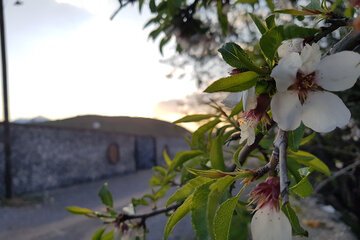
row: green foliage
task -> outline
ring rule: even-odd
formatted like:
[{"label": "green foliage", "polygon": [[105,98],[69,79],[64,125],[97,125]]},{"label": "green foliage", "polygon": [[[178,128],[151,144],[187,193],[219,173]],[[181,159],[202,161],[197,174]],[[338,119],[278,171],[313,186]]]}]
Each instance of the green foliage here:
[{"label": "green foliage", "polygon": [[250,71],[246,72],[223,78],[220,79],[211,84],[209,87],[204,90],[204,92],[210,93],[217,92],[237,92],[246,90],[250,88],[255,85],[257,80],[258,74],[254,72]]},{"label": "green foliage", "polygon": [[220,170],[225,171],[226,169],[224,162],[223,152],[222,145],[223,147],[222,135],[219,135],[213,139],[211,146],[210,155],[210,160],[212,168],[214,168]]},{"label": "green foliage", "polygon": [[288,145],[292,151],[298,151],[300,145],[304,134],[305,129],[305,125],[301,123],[301,124],[298,128],[293,131],[289,131],[288,136]]},{"label": "green foliage", "polygon": [[288,158],[290,158],[294,159],[299,163],[309,167],[311,167],[320,172],[326,174],[324,175],[330,176],[331,174],[329,169],[325,163],[324,163],[318,158],[312,154],[304,151],[300,151],[300,150],[296,152],[291,152],[289,153]]},{"label": "green foliage", "polygon": [[195,189],[199,186],[200,186],[210,181],[211,181],[211,179],[204,177],[196,177],[196,178],[189,180],[182,188],[177,190],[168,200],[166,204],[167,207],[173,203],[175,202],[179,202],[183,200],[191,194],[192,194]]},{"label": "green foliage", "polygon": [[266,57],[270,60],[274,60],[276,52],[282,41],[291,39],[296,38],[304,38],[315,35],[319,30],[317,29],[300,27],[294,24],[289,24],[282,26],[278,26],[271,29],[262,36],[260,40],[260,46],[265,57]]},{"label": "green foliage", "polygon": [[95,232],[91,239],[92,240],[100,240],[103,238],[101,238],[106,229],[107,228],[101,228]]},{"label": "green foliage", "polygon": [[262,34],[266,33],[268,30],[267,26],[258,18],[255,14],[249,13],[250,16],[260,32]]},{"label": "green foliage", "polygon": [[111,193],[108,189],[108,185],[109,184],[105,183],[104,184],[100,189],[98,193],[98,195],[100,198],[103,204],[107,206],[112,208],[113,206],[113,198]]},{"label": "green foliage", "polygon": [[207,220],[208,222],[207,215],[207,208],[209,195],[211,190],[209,189],[210,185],[214,183],[214,180],[213,180],[202,185],[195,190],[192,201],[191,208],[191,220],[198,240],[209,239],[209,232],[207,228]]},{"label": "green foliage", "polygon": [[308,232],[302,228],[299,222],[299,220],[295,212],[291,207],[289,203],[287,203],[281,207],[281,209],[287,217],[292,227],[292,234],[295,235],[303,236],[307,237],[308,236]]},{"label": "green foliage", "polygon": [[167,223],[165,227],[164,234],[164,240],[168,239],[168,237],[172,231],[175,225],[184,217],[190,212],[193,195],[194,194],[191,194],[180,207],[176,209],[176,210],[168,219]]},{"label": "green foliage", "polygon": [[187,161],[199,155],[203,154],[203,152],[199,150],[194,150],[192,151],[181,151],[177,153],[171,164],[168,169],[168,172],[170,172],[174,170],[178,167],[180,166]]},{"label": "green foliage", "polygon": [[235,43],[231,42],[225,44],[218,50],[221,54],[225,62],[226,62],[231,66],[238,69],[243,70],[250,70],[261,74],[265,72],[259,68],[255,65],[253,64],[248,55],[240,46]]},{"label": "green foliage", "polygon": [[[313,193],[313,187],[311,183],[309,182],[308,177],[311,174],[312,170],[311,168],[310,170],[308,170],[305,176],[295,185],[290,188],[290,190],[297,194],[299,196],[303,198],[305,198]],[[302,169],[298,169],[298,171],[300,170]],[[307,167],[306,169],[308,169]]]},{"label": "green foliage", "polygon": [[219,119],[215,119],[205,124],[200,127],[193,133],[192,138],[191,148],[194,149],[204,149],[206,145],[205,142],[205,133],[214,128],[217,124],[221,122],[221,120]]},{"label": "green foliage", "polygon": [[212,114],[196,114],[194,115],[188,115],[179,119],[174,122],[175,124],[179,123],[190,122],[196,122],[207,119],[214,117],[216,117],[216,115]]},{"label": "green foliage", "polygon": [[68,206],[70,207],[66,207],[66,210],[71,213],[76,214],[85,215],[92,214],[93,212],[92,210],[85,208],[83,208],[75,206]]},{"label": "green foliage", "polygon": [[105,234],[105,235],[101,237],[101,240],[113,240],[114,236],[114,231],[111,231]]},{"label": "green foliage", "polygon": [[222,34],[225,36],[226,36],[228,31],[229,26],[228,17],[227,19],[227,14],[223,12],[223,2],[221,1],[217,1],[217,12],[218,20],[220,24],[222,30]]}]

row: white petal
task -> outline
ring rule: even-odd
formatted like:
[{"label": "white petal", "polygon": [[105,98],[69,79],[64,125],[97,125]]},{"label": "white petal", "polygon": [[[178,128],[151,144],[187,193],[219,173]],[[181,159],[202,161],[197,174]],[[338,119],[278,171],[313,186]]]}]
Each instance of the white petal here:
[{"label": "white petal", "polygon": [[327,132],[331,131],[337,127],[342,127],[348,124],[351,115],[349,110],[340,98],[334,94],[329,92],[324,91],[322,92],[313,92],[309,93],[307,98],[303,106],[302,120],[305,125],[310,128],[317,132]]},{"label": "white petal", "polygon": [[265,206],[258,210],[257,210],[252,219],[251,224],[251,229],[253,240],[292,240],[292,231],[291,226],[289,221],[282,211],[277,211],[273,208],[272,210],[269,205],[265,205]]},{"label": "white petal", "polygon": [[293,84],[296,79],[296,75],[298,70],[301,66],[302,62],[300,57],[298,53],[290,53],[290,54],[286,56],[280,60],[278,65],[273,69],[271,74],[270,76],[274,78],[276,82],[276,86],[277,90],[282,92],[287,90],[288,87]]},{"label": "white petal", "polygon": [[360,75],[360,54],[350,51],[344,51],[323,58],[316,68],[317,73],[316,78],[317,84],[327,90],[332,91],[340,91],[345,90],[351,88],[355,84],[357,80]]},{"label": "white petal", "polygon": [[257,101],[255,91],[255,87],[253,87],[248,90],[244,91],[243,98],[243,110],[247,112],[251,110],[256,108],[257,104]]},{"label": "white petal", "polygon": [[293,52],[295,52],[297,53],[301,51],[302,47],[302,45],[303,39],[299,39],[294,39],[282,42],[284,43],[279,47],[277,51],[280,58],[282,58],[288,55]]},{"label": "white petal", "polygon": [[307,44],[306,45],[301,52],[301,58],[302,62],[301,71],[306,74],[309,74],[315,71],[315,68],[320,61],[321,57],[321,52],[318,44],[315,43],[310,46],[311,45]]},{"label": "white petal", "polygon": [[277,92],[273,97],[271,101],[271,106],[272,116],[275,122],[277,122],[279,127],[283,130],[287,131],[296,129],[300,125],[301,121],[301,111],[302,107],[298,97],[297,93],[293,91],[287,91],[285,92]]},{"label": "white petal", "polygon": [[236,93],[231,93],[227,95],[227,96],[222,102],[226,107],[233,108],[236,104],[240,102],[243,95],[243,92],[234,92]]}]

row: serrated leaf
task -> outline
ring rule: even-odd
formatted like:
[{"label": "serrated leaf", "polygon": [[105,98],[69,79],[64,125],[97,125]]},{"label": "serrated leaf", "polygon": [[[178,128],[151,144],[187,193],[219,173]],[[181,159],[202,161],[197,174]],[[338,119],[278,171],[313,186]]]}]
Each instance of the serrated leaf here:
[{"label": "serrated leaf", "polygon": [[211,178],[221,178],[227,176],[232,176],[240,179],[241,178],[253,177],[253,173],[251,171],[241,170],[233,172],[224,172],[219,170],[213,169],[208,170],[192,169],[188,168],[187,170],[191,173],[195,175],[200,176]]},{"label": "serrated leaf", "polygon": [[218,92],[237,92],[246,90],[250,88],[256,84],[258,75],[257,73],[250,71],[246,72],[223,78],[220,79],[212,83],[208,88],[203,91],[209,93]]},{"label": "serrated leaf", "polygon": [[257,27],[261,34],[264,34],[268,29],[264,23],[255,15],[251,13],[249,13],[250,16]]},{"label": "serrated leaf", "polygon": [[261,38],[260,41],[260,46],[264,54],[268,59],[273,60],[275,56],[276,52],[282,41],[291,39],[296,38],[304,38],[315,35],[319,30],[317,29],[300,27],[294,24],[287,24],[289,25],[279,26],[275,27],[266,32]]},{"label": "serrated leaf", "polygon": [[295,212],[291,207],[289,203],[287,203],[281,207],[281,209],[287,217],[292,227],[292,234],[295,235],[303,236],[307,237],[308,236],[308,232],[301,227],[299,221],[299,220]]},{"label": "serrated leaf", "polygon": [[69,206],[71,207],[66,207],[66,210],[71,213],[76,214],[85,215],[90,214],[95,212],[91,210],[86,208],[83,208],[75,206]]},{"label": "serrated leaf", "polygon": [[235,180],[235,178],[230,176],[226,176],[217,180],[209,187],[210,191],[209,196],[207,200],[207,222],[208,226],[207,228],[210,233],[211,237],[211,239],[215,239],[214,230],[214,219],[217,207],[220,201],[230,186]]},{"label": "serrated leaf", "polygon": [[203,149],[205,145],[205,133],[216,126],[217,124],[221,122],[219,119],[215,119],[205,124],[200,127],[193,133],[192,138],[191,148],[194,149]]},{"label": "serrated leaf", "polygon": [[166,207],[175,202],[178,202],[183,200],[191,194],[192,194],[195,189],[200,186],[210,181],[211,181],[211,179],[204,177],[196,177],[196,178],[189,180],[189,182],[185,184],[182,188],[177,190],[168,200],[166,204]]},{"label": "serrated leaf", "polygon": [[230,198],[220,205],[219,209],[216,213],[214,220],[214,227],[215,239],[218,240],[228,240],[229,233],[231,222],[233,215],[233,213],[239,198],[239,196],[235,196],[235,197]]},{"label": "serrated leaf", "polygon": [[209,195],[210,191],[209,186],[214,183],[214,179],[213,181],[208,182],[198,187],[194,192],[192,201],[191,206],[191,221],[198,240],[210,239],[209,238],[209,233],[207,227],[207,202]]},{"label": "serrated leaf", "polygon": [[97,230],[93,235],[91,239],[92,240],[101,240],[102,234],[105,232],[105,228],[101,228]]},{"label": "serrated leaf", "polygon": [[180,166],[187,161],[193,158],[202,154],[204,154],[204,152],[199,150],[193,150],[189,151],[179,151],[176,155],[174,159],[171,163],[171,164],[168,169],[168,172],[170,172],[174,170],[175,169]]},{"label": "serrated leaf", "polygon": [[98,193],[98,195],[100,198],[103,204],[110,207],[113,207],[113,198],[111,193],[108,189],[108,183],[104,183],[104,184],[100,189]]},{"label": "serrated leaf", "polygon": [[175,123],[173,124],[188,122],[196,122],[207,119],[214,117],[216,117],[216,115],[212,114],[196,114],[194,115],[188,115],[179,119],[172,123]]},{"label": "serrated leaf", "polygon": [[302,138],[304,134],[305,129],[305,125],[301,123],[301,125],[296,129],[292,131],[289,131],[288,136],[288,144],[291,150],[296,152],[297,151],[298,151],[300,143],[301,143]]},{"label": "serrated leaf", "polygon": [[222,135],[219,135],[213,139],[211,146],[210,155],[210,160],[212,168],[220,170],[225,171],[226,169],[224,161],[223,152],[223,147],[222,149],[223,144],[222,139]]},{"label": "serrated leaf", "polygon": [[156,200],[157,200],[165,196],[166,193],[171,186],[171,184],[168,184],[162,187],[155,193],[154,198]]},{"label": "serrated leaf", "polygon": [[174,213],[169,217],[167,223],[165,227],[164,234],[164,240],[167,240],[169,235],[170,235],[175,225],[184,217],[190,212],[192,199],[193,198],[193,194],[191,194],[180,207],[178,207]]},{"label": "serrated leaf", "polygon": [[225,44],[218,50],[221,54],[225,62],[226,62],[231,66],[238,69],[243,70],[247,69],[253,71],[260,73],[264,73],[264,71],[253,64],[248,55],[240,46],[233,42],[230,42]]},{"label": "serrated leaf", "polygon": [[329,169],[325,163],[312,154],[304,151],[300,151],[300,150],[296,152],[293,152],[289,151],[289,153],[288,158],[292,158],[296,160],[297,162],[302,164],[306,166],[312,167],[316,170],[323,173],[328,176],[332,175]]}]

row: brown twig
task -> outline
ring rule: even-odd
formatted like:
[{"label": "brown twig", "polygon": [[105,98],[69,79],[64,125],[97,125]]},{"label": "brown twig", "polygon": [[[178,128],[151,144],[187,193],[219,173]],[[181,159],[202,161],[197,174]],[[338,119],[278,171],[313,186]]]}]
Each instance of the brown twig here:
[{"label": "brown twig", "polygon": [[279,153],[279,161],[280,167],[279,165],[280,171],[280,193],[282,200],[282,204],[284,205],[288,203],[289,201],[289,197],[288,195],[290,182],[287,173],[287,132],[281,129],[279,129],[278,134],[274,142],[274,146],[278,149]]},{"label": "brown twig", "polygon": [[325,186],[330,182],[337,178],[338,177],[344,174],[348,171],[357,167],[360,165],[360,158],[356,160],[355,161],[355,162],[349,165],[334,173],[333,173],[331,177],[327,178],[323,181],[318,184],[315,188],[314,193],[317,193]]},{"label": "brown twig", "polygon": [[134,214],[132,215],[121,213],[115,221],[115,223],[119,225],[121,222],[125,222],[126,220],[139,219],[143,222],[148,218],[151,217],[164,213],[177,209],[182,203],[179,203],[172,206],[166,208],[155,210],[151,212],[143,214]]}]

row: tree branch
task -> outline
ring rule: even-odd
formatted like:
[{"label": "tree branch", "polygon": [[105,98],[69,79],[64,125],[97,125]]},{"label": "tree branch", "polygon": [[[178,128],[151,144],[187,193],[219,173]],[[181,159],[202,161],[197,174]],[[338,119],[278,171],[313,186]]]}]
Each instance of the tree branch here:
[{"label": "tree branch", "polygon": [[177,209],[182,203],[179,203],[177,204],[166,208],[155,210],[151,212],[143,214],[133,214],[135,215],[123,214],[124,213],[119,214],[118,218],[115,220],[116,224],[120,224],[121,222],[125,222],[126,220],[139,219],[143,222],[148,218],[151,217]]},{"label": "tree branch", "polygon": [[279,152],[280,173],[280,193],[282,200],[282,204],[284,205],[288,203],[289,201],[288,191],[290,183],[287,173],[287,143],[287,132],[281,129],[279,129],[279,131],[274,143],[275,148],[277,148]]},{"label": "tree branch", "polygon": [[360,32],[358,31],[351,31],[350,33],[346,35],[346,36],[333,46],[334,47],[330,50],[330,54],[334,54],[345,50],[353,50],[360,45]]}]

